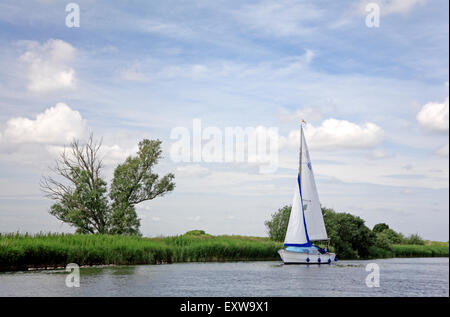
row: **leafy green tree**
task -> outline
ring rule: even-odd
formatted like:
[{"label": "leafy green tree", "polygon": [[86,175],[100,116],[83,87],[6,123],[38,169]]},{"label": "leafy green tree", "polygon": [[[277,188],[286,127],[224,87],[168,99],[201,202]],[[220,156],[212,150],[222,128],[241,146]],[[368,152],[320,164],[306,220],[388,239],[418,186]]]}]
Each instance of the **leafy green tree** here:
[{"label": "leafy green tree", "polygon": [[287,206],[287,205],[277,210],[278,211],[271,216],[271,220],[265,221],[265,224],[267,228],[268,232],[270,238],[276,241],[284,241],[287,229],[290,214],[291,210],[291,206]]},{"label": "leafy green tree", "polygon": [[404,239],[404,236],[400,233],[398,233],[392,229],[386,229],[381,232],[375,234],[378,235],[383,235],[389,240],[390,244],[401,244]]},{"label": "leafy green tree", "polygon": [[110,191],[108,196],[107,184],[100,174],[103,167],[99,154],[101,142],[95,143],[92,134],[83,146],[78,140],[71,143],[69,150],[65,148],[56,162],[56,167],[52,170],[56,176],[44,177],[41,182],[41,188],[49,198],[57,202],[50,207],[50,213],[58,219],[76,228],[77,233],[139,234],[140,223],[135,210],[135,205],[147,200],[150,200],[174,190],[175,185],[173,181],[174,175],[170,173],[161,178],[152,171],[162,154],[161,140],[149,140],[145,139],[139,143],[139,149],[135,157],[129,157],[115,169]]},{"label": "leafy green tree", "polygon": [[344,258],[367,258],[369,255],[369,248],[375,244],[375,234],[364,224],[364,220],[359,217],[346,213],[336,213],[333,209],[322,208],[324,219],[330,243],[334,248],[339,257]]},{"label": "leafy green tree", "polygon": [[400,233],[398,233],[392,229],[390,229],[388,225],[384,223],[379,223],[374,226],[372,230],[375,233],[376,237],[376,243],[375,243],[378,248],[382,248],[390,250],[392,249],[392,244],[401,244],[404,239],[403,235]]},{"label": "leafy green tree", "polygon": [[389,229],[389,226],[387,224],[383,223],[378,223],[380,224],[376,224],[373,228],[372,231],[376,233],[378,233],[382,232],[387,229]]},{"label": "leafy green tree", "polygon": [[115,170],[110,192],[110,197],[112,201],[111,220],[111,233],[122,234],[133,234],[138,233],[140,223],[135,210],[134,206],[144,201],[151,200],[173,190],[176,185],[172,182],[174,175],[170,173],[159,179],[159,175],[153,172],[153,168],[157,163],[162,154],[161,145],[161,140],[146,140],[139,142],[139,149],[136,156],[132,157],[128,157],[124,163],[119,165]]},{"label": "leafy green tree", "polygon": [[392,242],[391,238],[387,232],[387,231],[391,229],[387,229],[382,232],[378,233],[376,233],[375,244],[376,247],[388,250],[392,250]]}]

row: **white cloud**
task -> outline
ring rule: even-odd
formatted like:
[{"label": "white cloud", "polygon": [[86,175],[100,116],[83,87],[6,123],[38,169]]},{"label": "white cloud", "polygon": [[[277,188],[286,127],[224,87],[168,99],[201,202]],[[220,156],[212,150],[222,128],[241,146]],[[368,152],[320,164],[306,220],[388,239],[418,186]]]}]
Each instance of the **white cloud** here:
[{"label": "white cloud", "polygon": [[[310,124],[305,127],[305,136],[308,142],[308,146],[312,149],[321,150],[336,150],[362,148],[371,148],[381,143],[384,133],[382,129],[373,123],[364,123],[362,126],[345,120],[339,120],[331,118],[324,121],[317,128]],[[299,138],[299,130],[291,131],[286,141],[289,145],[297,147]]]},{"label": "white cloud", "polygon": [[444,102],[440,103],[430,102],[424,105],[416,117],[420,125],[427,129],[432,131],[443,132],[449,132],[449,97],[447,97]]},{"label": "white cloud", "polygon": [[51,39],[42,45],[37,42],[30,42],[28,46],[28,50],[19,58],[27,67],[26,75],[28,80],[28,90],[35,92],[47,92],[75,87],[75,71],[71,66],[76,52],[75,48],[68,43],[64,41],[56,39]]},{"label": "white cloud", "polygon": [[[30,166],[37,166],[39,169],[48,164],[57,157],[64,151],[64,147],[76,139],[82,142],[86,141],[90,130],[85,120],[78,111],[72,109],[64,103],[59,103],[47,109],[41,113],[37,114],[35,118],[15,117],[7,120],[5,124],[0,125],[0,161],[11,162],[18,164]],[[101,147],[99,152],[99,156],[107,169],[108,174],[112,174],[111,168],[124,161],[128,156],[135,155],[138,149],[137,144],[130,140],[130,136],[122,136],[119,134],[105,135],[107,141],[102,137]],[[99,142],[100,138],[94,134],[95,141]]]},{"label": "white cloud", "polygon": [[6,122],[6,126],[3,132],[2,142],[15,143],[34,143],[57,144],[65,144],[70,142],[75,138],[79,138],[85,135],[86,131],[86,123],[79,112],[71,109],[69,106],[63,103],[59,103],[55,106],[47,109],[44,112],[37,115],[34,120],[22,117],[18,117],[10,119]]},{"label": "white cloud", "polygon": [[435,153],[440,156],[445,157],[449,157],[449,144],[447,144],[438,149]]},{"label": "white cloud", "polygon": [[112,166],[123,162],[127,157],[135,155],[138,150],[138,146],[128,147],[120,146],[116,144],[112,145],[102,144],[100,151],[100,155],[103,159],[101,160],[106,164]]}]

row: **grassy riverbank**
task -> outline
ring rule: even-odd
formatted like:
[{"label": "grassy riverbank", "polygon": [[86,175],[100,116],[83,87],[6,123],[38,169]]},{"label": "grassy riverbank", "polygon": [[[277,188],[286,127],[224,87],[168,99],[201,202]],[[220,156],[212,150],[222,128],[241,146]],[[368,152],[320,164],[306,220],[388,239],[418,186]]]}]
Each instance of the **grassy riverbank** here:
[{"label": "grassy riverbank", "polygon": [[144,238],[129,236],[93,235],[50,234],[32,236],[28,235],[8,234],[10,235],[0,235],[0,270],[21,270],[34,267],[53,267],[64,266],[68,263],[76,263],[80,265],[113,264],[153,264],[183,262],[230,261],[263,260],[273,260],[278,259],[277,251],[282,245],[267,238],[235,236],[185,235],[171,237],[151,238]]},{"label": "grassy riverbank", "polygon": [[391,250],[384,250],[386,249],[377,250],[373,257],[378,258],[404,257],[449,257],[449,247],[447,242],[446,245],[393,245]]},{"label": "grassy riverbank", "polygon": [[[147,238],[128,236],[94,235],[64,234],[47,234],[33,235],[7,234],[0,236],[0,270],[25,270],[29,268],[56,267],[64,266],[68,263],[76,263],[80,265],[89,265],[112,264],[122,265],[129,264],[154,264],[184,262],[268,260],[279,260],[277,250],[282,247],[282,243],[275,242],[267,238],[240,236],[213,236],[205,234],[188,234],[171,237]],[[370,257],[411,257],[440,256],[447,257],[449,253],[448,242],[440,245],[425,246],[409,245],[394,245],[392,250],[374,249]]]}]

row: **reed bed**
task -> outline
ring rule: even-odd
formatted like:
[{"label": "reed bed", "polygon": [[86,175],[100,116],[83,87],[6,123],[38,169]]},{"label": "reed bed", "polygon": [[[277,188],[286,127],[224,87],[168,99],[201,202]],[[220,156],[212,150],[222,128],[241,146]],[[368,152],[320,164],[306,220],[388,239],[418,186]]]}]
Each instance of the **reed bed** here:
[{"label": "reed bed", "polygon": [[370,258],[382,258],[405,257],[449,257],[449,246],[448,242],[439,242],[431,245],[392,245],[390,249],[384,249],[375,247],[371,247],[369,250]]},{"label": "reed bed", "polygon": [[182,262],[229,261],[262,260],[271,260],[278,259],[277,250],[283,245],[265,238],[233,236],[187,235],[159,238],[146,238],[131,236],[64,234],[40,234],[34,235],[22,234],[0,234],[0,270],[25,270],[31,268],[62,267],[69,263],[76,263],[81,266],[86,265],[96,265],[113,264],[117,265],[134,264],[154,264]]},{"label": "reed bed", "polygon": [[429,246],[425,245],[393,245],[393,250],[396,257],[449,257],[449,246],[448,242],[444,243],[436,243]]}]

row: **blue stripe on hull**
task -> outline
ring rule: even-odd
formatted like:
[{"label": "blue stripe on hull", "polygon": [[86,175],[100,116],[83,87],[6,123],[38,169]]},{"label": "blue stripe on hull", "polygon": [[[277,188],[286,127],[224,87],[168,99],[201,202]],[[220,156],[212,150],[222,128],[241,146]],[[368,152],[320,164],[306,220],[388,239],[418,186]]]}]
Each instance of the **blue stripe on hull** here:
[{"label": "blue stripe on hull", "polygon": [[307,243],[303,244],[284,244],[284,246],[288,246],[299,247],[310,247],[312,246],[311,243]]}]

